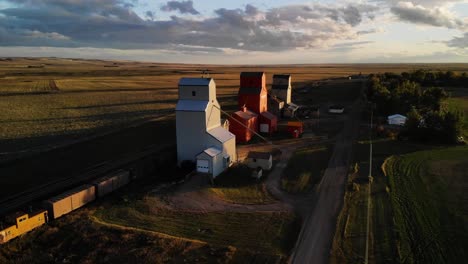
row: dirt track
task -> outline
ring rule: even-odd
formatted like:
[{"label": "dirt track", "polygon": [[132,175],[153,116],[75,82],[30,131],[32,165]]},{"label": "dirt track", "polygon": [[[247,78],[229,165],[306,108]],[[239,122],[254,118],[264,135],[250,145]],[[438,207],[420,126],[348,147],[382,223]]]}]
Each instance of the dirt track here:
[{"label": "dirt track", "polygon": [[352,144],[357,135],[359,122],[358,121],[359,114],[358,107],[354,107],[352,112],[346,122],[343,131],[339,136],[335,145],[334,151],[329,163],[328,167],[315,193],[315,198],[313,203],[309,204],[312,211],[305,220],[294,252],[292,256],[292,263],[328,263],[329,252],[336,226],[336,219],[342,206],[344,191],[352,150]]}]

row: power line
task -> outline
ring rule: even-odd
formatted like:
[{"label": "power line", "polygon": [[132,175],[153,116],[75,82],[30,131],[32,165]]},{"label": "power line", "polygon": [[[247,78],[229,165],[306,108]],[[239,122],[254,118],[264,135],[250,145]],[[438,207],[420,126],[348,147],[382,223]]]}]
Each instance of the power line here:
[{"label": "power line", "polygon": [[[234,118],[231,119],[235,121],[237,121],[236,122],[250,131],[259,137],[267,143],[271,145],[273,145],[274,144],[270,141],[269,141],[258,133],[247,126],[243,124],[243,123],[238,120]],[[221,112],[229,117],[230,117],[229,113],[226,112],[219,107],[215,105],[212,105],[215,107],[221,111]]]}]

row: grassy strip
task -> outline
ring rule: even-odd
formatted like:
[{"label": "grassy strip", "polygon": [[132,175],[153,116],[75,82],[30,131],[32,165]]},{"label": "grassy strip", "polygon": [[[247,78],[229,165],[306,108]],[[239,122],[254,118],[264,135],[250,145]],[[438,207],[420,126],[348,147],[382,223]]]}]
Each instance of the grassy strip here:
[{"label": "grassy strip", "polygon": [[302,193],[308,191],[314,184],[318,183],[323,175],[324,170],[326,169],[332,152],[331,147],[327,146],[320,147],[308,147],[296,151],[289,161],[288,164],[283,173],[281,181],[281,187],[286,191],[290,193]]},{"label": "grassy strip", "polygon": [[338,217],[337,226],[331,252],[330,263],[360,263],[364,261],[363,254],[365,251],[367,204],[368,184],[366,180],[367,175],[362,175],[358,169],[358,165],[356,164],[348,178],[348,183],[345,194],[343,208]]},{"label": "grassy strip", "polygon": [[419,152],[400,156],[392,156],[385,164],[384,168],[389,178],[392,202],[395,213],[395,222],[399,236],[401,261],[408,263],[463,263],[468,257],[464,249],[468,243],[467,216],[466,193],[466,183],[468,174],[465,167],[468,157],[468,146],[436,150]]},{"label": "grassy strip", "polygon": [[240,165],[240,166],[233,167],[215,179],[215,186],[207,190],[226,202],[242,204],[267,204],[275,201],[273,197],[268,192],[264,183],[268,175],[268,171],[264,171],[264,175],[261,180],[257,180],[251,177],[252,170],[245,166]]},{"label": "grassy strip", "polygon": [[213,245],[224,246],[233,246],[243,251],[258,252],[267,255],[283,258],[287,256],[296,237],[298,225],[296,217],[288,213],[246,213],[224,212],[199,213],[187,212],[176,212],[163,209],[155,209],[158,203],[155,199],[147,197],[141,200],[135,200],[122,205],[116,205],[96,212],[95,216],[102,221],[123,226],[134,227],[145,230],[154,231],[178,237],[203,241]]},{"label": "grassy strip", "polygon": [[123,228],[99,224],[90,219],[88,211],[83,209],[39,228],[28,234],[12,241],[5,245],[0,245],[0,263],[156,263],[194,263],[222,263],[221,260],[227,263],[232,261],[237,252],[236,248],[228,247],[213,246],[203,243],[165,237],[150,232],[127,228]]}]

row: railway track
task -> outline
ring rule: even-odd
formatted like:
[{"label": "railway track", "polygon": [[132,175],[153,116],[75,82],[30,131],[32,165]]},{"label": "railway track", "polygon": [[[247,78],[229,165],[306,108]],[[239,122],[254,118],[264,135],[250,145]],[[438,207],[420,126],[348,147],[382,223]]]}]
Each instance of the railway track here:
[{"label": "railway track", "polygon": [[131,164],[160,152],[163,150],[173,146],[173,144],[166,144],[164,145],[150,145],[137,152],[129,153],[116,159],[99,163],[85,169],[84,172],[76,175],[55,180],[27,190],[25,191],[0,200],[0,215],[4,215],[18,209],[29,205],[35,202],[53,195],[56,193],[84,182],[88,182],[111,171],[131,165]]}]

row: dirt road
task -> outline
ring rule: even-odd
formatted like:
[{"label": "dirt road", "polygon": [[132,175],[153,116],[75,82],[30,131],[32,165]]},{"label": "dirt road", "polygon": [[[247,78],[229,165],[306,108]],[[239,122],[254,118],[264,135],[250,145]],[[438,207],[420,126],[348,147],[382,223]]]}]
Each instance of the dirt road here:
[{"label": "dirt road", "polygon": [[353,112],[349,115],[342,133],[337,139],[332,157],[322,179],[316,191],[314,202],[310,203],[311,212],[305,220],[294,252],[292,256],[292,263],[319,263],[328,263],[329,252],[331,245],[336,225],[336,219],[343,202],[344,191],[351,155],[353,142],[356,137],[359,123],[358,120],[359,115],[358,111],[358,107],[353,107]]}]

